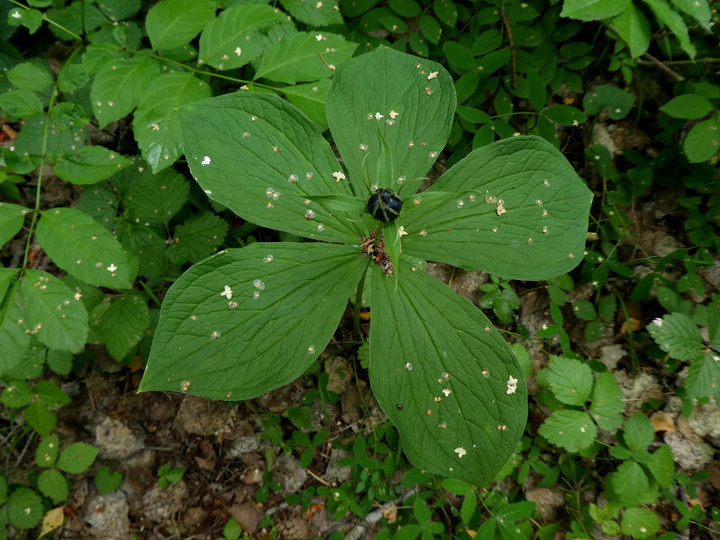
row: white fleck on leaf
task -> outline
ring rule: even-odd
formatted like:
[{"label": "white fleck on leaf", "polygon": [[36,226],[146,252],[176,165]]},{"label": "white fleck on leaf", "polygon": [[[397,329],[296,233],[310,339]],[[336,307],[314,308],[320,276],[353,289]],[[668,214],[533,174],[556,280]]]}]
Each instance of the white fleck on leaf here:
[{"label": "white fleck on leaf", "polygon": [[457,457],[461,458],[467,454],[467,452],[465,448],[463,447],[458,447],[454,449],[454,452],[459,456]]},{"label": "white fleck on leaf", "polygon": [[220,293],[220,296],[224,296],[229,300],[232,298],[233,292],[232,288],[230,286],[226,285],[225,284],[223,292]]},{"label": "white fleck on leaf", "polygon": [[208,156],[204,156],[204,157],[201,162],[202,167],[203,166],[206,166],[210,164],[211,162],[211,158]]}]

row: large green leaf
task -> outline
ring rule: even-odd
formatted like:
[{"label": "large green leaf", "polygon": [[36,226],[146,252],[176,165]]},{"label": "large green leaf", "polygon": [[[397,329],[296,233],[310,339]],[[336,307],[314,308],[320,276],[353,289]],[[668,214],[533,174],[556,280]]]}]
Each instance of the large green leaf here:
[{"label": "large green leaf", "polygon": [[524,430],[527,411],[527,394],[520,368],[510,348],[488,320],[473,304],[421,270],[406,272],[401,280],[393,279],[374,265],[372,277],[372,326],[370,338],[370,377],[373,390],[382,408],[399,429],[404,450],[412,463],[425,470],[483,485],[489,483],[509,458]]},{"label": "large green leaf", "polygon": [[42,247],[58,266],[76,278],[92,285],[109,287],[117,289],[131,287],[134,277],[134,270],[124,249],[108,230],[85,213],[71,208],[56,208],[41,212],[42,218],[37,225],[37,238]]},{"label": "large green leaf", "polygon": [[119,154],[101,146],[87,146],[72,154],[64,155],[56,159],[54,173],[61,178],[78,185],[94,184],[113,175],[125,166],[131,163],[129,159]]},{"label": "large green leaf", "polygon": [[256,78],[266,78],[276,81],[292,84],[302,81],[312,81],[329,77],[333,74],[336,67],[350,59],[358,44],[347,41],[342,35],[326,33],[315,33],[297,32],[282,39],[267,50],[263,55],[257,68]]},{"label": "large green leaf", "polygon": [[665,24],[675,35],[679,41],[682,48],[693,60],[697,53],[696,48],[690,39],[687,26],[684,21],[681,15],[676,11],[664,0],[644,0],[654,13],[661,23]]},{"label": "large green leaf", "polygon": [[224,11],[204,28],[200,38],[200,46],[198,60],[220,70],[236,69],[246,64],[260,55],[266,45],[262,31],[286,19],[284,14],[268,5],[258,3],[236,5]]},{"label": "large green leaf", "polygon": [[20,289],[30,333],[36,334],[40,341],[50,348],[64,351],[77,352],[84,346],[88,330],[88,319],[86,309],[78,296],[64,283],[57,278],[46,272],[38,270],[26,270],[26,274],[20,285]]},{"label": "large green leaf", "polygon": [[455,103],[455,92],[451,77],[441,65],[381,46],[371,53],[360,56],[338,68],[329,91],[326,104],[328,124],[355,186],[365,185],[363,196],[367,197],[373,184],[389,188],[402,194],[415,192],[446,143],[450,131]]},{"label": "large green leaf", "polygon": [[609,431],[618,427],[622,422],[622,413],[624,409],[623,397],[622,392],[614,376],[608,372],[598,374],[594,385],[590,410],[590,414],[595,421],[601,428]]},{"label": "large green leaf", "polygon": [[699,354],[703,347],[703,341],[698,328],[689,316],[682,313],[671,313],[656,319],[646,327],[650,334],[661,348],[672,358],[680,360],[691,360]]},{"label": "large green leaf", "polygon": [[94,114],[98,119],[99,127],[104,127],[109,123],[120,119],[129,114],[139,103],[141,96],[147,85],[151,83],[159,72],[159,65],[157,61],[144,57],[134,57],[129,59],[119,58],[110,59],[96,75],[91,88],[91,100]]},{"label": "large green leaf", "polygon": [[577,452],[592,445],[594,439],[597,434],[597,429],[587,412],[572,410],[559,410],[552,413],[539,428],[538,433],[547,439],[549,442],[570,452]]},{"label": "large green leaf", "polygon": [[720,395],[720,356],[713,351],[705,351],[694,359],[689,368],[685,385],[688,397],[693,399],[713,397],[717,400]]},{"label": "large green leaf", "polygon": [[349,195],[351,191],[340,166],[329,145],[312,122],[295,108],[274,94],[236,93],[206,100],[188,106],[182,110],[183,146],[192,174],[209,197],[228,207],[242,218],[258,225],[322,240],[356,242],[360,234],[358,218],[332,213],[306,198],[306,193],[315,195],[339,193]]},{"label": "large green leaf", "polygon": [[584,406],[590,395],[593,385],[593,378],[592,371],[588,365],[572,358],[560,357],[552,357],[549,364],[547,379],[551,387],[552,392],[556,399],[563,403],[578,406]]},{"label": "large green leaf", "polygon": [[353,294],[367,263],[355,247],[318,243],[254,243],[245,248],[224,251],[193,266],[174,283],[164,301],[146,371],[139,390],[172,390],[214,399],[235,400],[252,398],[295,379],[317,358],[331,338],[348,300]]},{"label": "large green leaf", "polygon": [[152,168],[153,172],[157,172],[172,165],[181,154],[182,133],[178,110],[181,106],[208,98],[211,92],[208,84],[195,77],[190,73],[169,73],[156,78],[146,89],[133,119],[133,130],[143,157]]},{"label": "large green leaf", "polygon": [[649,47],[651,34],[650,28],[650,24],[645,14],[631,3],[623,12],[613,19],[615,27],[622,38],[629,46],[632,58],[637,58],[646,52]]},{"label": "large green leaf", "polygon": [[702,121],[694,125],[686,136],[683,142],[683,149],[688,159],[692,163],[699,163],[708,160],[717,154],[720,143],[720,113],[707,120]]},{"label": "large green leaf", "polygon": [[[591,193],[564,157],[553,145],[538,137],[522,136],[503,140],[477,149],[455,165],[424,193],[406,201],[400,221],[408,235],[403,240],[403,248],[407,254],[426,259],[446,262],[464,268],[479,269],[507,278],[533,280],[547,279],[568,272],[582,260],[587,230],[587,217],[592,197]],[[440,204],[429,204],[425,202],[434,191],[456,193],[454,197]]]},{"label": "large green leaf", "polygon": [[214,17],[217,3],[211,0],[164,0],[155,4],[148,12],[145,23],[147,33],[154,49],[159,50],[168,50],[177,48],[190,42]]},{"label": "large green leaf", "polygon": [[309,25],[317,27],[335,24],[342,24],[343,20],[339,10],[338,2],[335,0],[325,0],[321,1],[313,0],[280,0],[280,4],[296,19]]}]

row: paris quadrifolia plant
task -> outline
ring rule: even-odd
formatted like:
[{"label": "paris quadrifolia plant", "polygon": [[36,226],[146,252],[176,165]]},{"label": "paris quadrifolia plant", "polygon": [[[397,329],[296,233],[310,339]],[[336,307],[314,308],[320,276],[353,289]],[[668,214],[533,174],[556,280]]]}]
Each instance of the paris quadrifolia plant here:
[{"label": "paris quadrifolia plant", "polygon": [[518,136],[476,149],[423,191],[418,191],[450,134],[456,101],[452,78],[440,64],[382,47],[337,67],[326,101],[327,120],[343,164],[314,124],[294,107],[271,93],[238,92],[193,103],[182,109],[183,147],[193,176],[208,196],[254,224],[305,237],[306,243],[255,243],[243,248],[225,250],[191,267],[173,284],[164,300],[157,330],[140,391],[169,390],[220,400],[249,400],[301,376],[329,343],[349,302],[359,304],[363,296],[371,309],[369,377],[376,399],[399,431],[405,452],[413,464],[428,471],[481,484],[489,483],[514,451],[527,421],[527,394],[520,368],[508,344],[480,310],[423,270],[427,259],[485,271],[507,279],[544,280],[568,272],[582,260],[591,193],[564,157],[548,141],[532,136]]}]

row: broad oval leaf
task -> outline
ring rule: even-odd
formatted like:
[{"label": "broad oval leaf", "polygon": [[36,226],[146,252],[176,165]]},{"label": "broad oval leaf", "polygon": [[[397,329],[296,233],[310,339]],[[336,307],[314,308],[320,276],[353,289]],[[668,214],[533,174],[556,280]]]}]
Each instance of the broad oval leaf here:
[{"label": "broad oval leaf", "polygon": [[561,16],[577,19],[584,21],[595,21],[604,19],[618,15],[624,11],[630,4],[631,0],[564,0]]},{"label": "broad oval leaf", "polygon": [[224,251],[193,266],[174,283],[164,301],[147,368],[139,390],[172,390],[214,399],[231,400],[250,399],[299,377],[322,351],[332,336],[348,300],[353,294],[368,261],[356,247],[320,243],[256,243],[243,248]]},{"label": "broad oval leaf", "polygon": [[317,27],[324,26],[342,24],[343,20],[339,10],[338,2],[334,0],[313,1],[307,0],[280,0],[281,5],[296,19],[309,25]]},{"label": "broad oval leaf", "polygon": [[593,384],[593,378],[592,371],[589,366],[573,358],[559,357],[552,357],[549,364],[547,379],[553,394],[560,402],[567,404],[579,406],[584,406],[585,402],[589,399]]},{"label": "broad oval leaf", "polygon": [[464,268],[483,270],[509,279],[541,280],[567,273],[582,260],[587,230],[587,223],[592,194],[564,157],[553,145],[538,137],[522,136],[503,140],[477,149],[455,165],[425,192],[429,195],[437,191],[458,195],[441,205],[425,205],[422,193],[406,202],[401,219],[407,235],[403,240],[403,248],[407,254],[429,260],[441,261]]},{"label": "broad oval leaf", "polygon": [[50,348],[64,351],[75,352],[81,350],[85,343],[88,330],[88,319],[87,312],[79,296],[72,291],[67,285],[57,278],[46,272],[38,270],[26,270],[25,276],[20,285],[21,296],[30,333],[36,334],[40,341]]},{"label": "broad oval leaf", "polygon": [[235,69],[243,66],[260,55],[267,44],[261,31],[286,19],[284,14],[268,5],[258,3],[236,5],[224,11],[204,28],[200,38],[199,61],[221,70]]},{"label": "broad oval leaf", "polygon": [[37,226],[37,238],[42,247],[58,266],[76,278],[92,285],[109,287],[117,289],[130,288],[135,277],[133,267],[124,249],[108,230],[85,213],[71,208],[56,208],[40,212],[42,217]]},{"label": "broad oval leaf", "polygon": [[320,204],[309,201],[305,196],[337,193],[351,195],[351,189],[330,146],[317,129],[300,111],[274,94],[237,93],[209,99],[185,107],[181,112],[184,151],[192,174],[210,198],[226,206],[241,217],[255,224],[312,238],[330,241],[356,242],[361,232],[358,218],[324,210]]},{"label": "broad oval leaf", "polygon": [[646,327],[650,334],[658,344],[671,358],[688,361],[699,355],[703,347],[703,341],[698,328],[689,316],[683,313],[671,313],[656,319]]},{"label": "broad oval leaf", "polygon": [[9,240],[19,232],[23,224],[25,216],[30,210],[20,205],[4,202],[0,202],[0,246],[2,246]]},{"label": "broad oval leaf", "polygon": [[312,33],[298,32],[284,37],[282,41],[277,42],[264,53],[257,68],[256,78],[266,78],[276,81],[292,84],[302,81],[311,81],[330,77],[337,66],[349,60],[358,45],[348,41],[341,35],[326,33]]},{"label": "broad oval leaf", "polygon": [[215,17],[216,3],[211,0],[164,0],[155,4],[148,12],[145,23],[147,33],[154,49],[159,50],[170,50],[187,44]]},{"label": "broad oval leaf", "polygon": [[549,442],[570,452],[577,452],[583,449],[591,446],[597,433],[597,429],[587,412],[572,410],[559,410],[552,413],[538,429],[538,433],[547,439]]},{"label": "broad oval leaf", "polygon": [[622,392],[614,376],[610,373],[598,373],[594,386],[590,410],[590,414],[595,421],[602,429],[610,431],[620,426],[623,418],[624,405]]},{"label": "broad oval leaf", "polygon": [[372,268],[372,327],[370,337],[370,377],[373,390],[382,408],[399,429],[404,450],[414,465],[425,470],[483,485],[488,484],[509,458],[525,428],[527,409],[527,394],[520,368],[510,348],[482,312],[467,300],[421,270],[405,272],[400,280],[391,279],[377,267]]},{"label": "broad oval leaf", "polygon": [[455,104],[455,90],[451,77],[443,67],[436,63],[401,53],[386,47],[380,47],[374,51],[358,57],[338,68],[331,84],[326,103],[327,119],[336,144],[343,157],[352,182],[357,186],[364,184],[368,197],[373,185],[390,188],[402,194],[415,192],[446,143],[451,128]]},{"label": "broad oval leaf", "polygon": [[182,153],[182,134],[178,111],[180,107],[210,97],[211,93],[208,84],[195,77],[190,73],[170,73],[159,76],[147,86],[133,120],[133,130],[143,157],[155,173],[172,165]]},{"label": "broad oval leaf", "polygon": [[90,444],[83,442],[75,442],[64,449],[60,455],[56,464],[57,468],[64,472],[74,474],[78,474],[87,470],[95,460],[99,452],[98,448]]},{"label": "broad oval leaf", "polygon": [[[3,353],[0,357],[0,377],[8,372],[20,363],[24,357],[30,342],[30,336],[25,320],[25,314],[18,302],[20,298],[19,289],[12,288],[11,296],[2,301],[9,307],[0,311],[0,341],[3,345]],[[0,269],[0,281],[5,277],[10,277],[17,273],[18,269]]]},{"label": "broad oval leaf", "polygon": [[79,185],[94,184],[115,174],[121,169],[131,163],[130,160],[119,154],[101,146],[87,146],[72,154],[65,155],[57,159],[54,168],[55,174],[66,181]]}]

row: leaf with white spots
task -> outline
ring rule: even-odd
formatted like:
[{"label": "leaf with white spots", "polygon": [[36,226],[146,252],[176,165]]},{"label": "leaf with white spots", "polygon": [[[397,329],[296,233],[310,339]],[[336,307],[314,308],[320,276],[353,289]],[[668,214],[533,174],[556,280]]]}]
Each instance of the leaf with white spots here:
[{"label": "leaf with white spots", "polygon": [[670,357],[679,360],[691,360],[698,356],[703,347],[703,341],[698,328],[689,316],[683,313],[670,313],[661,318],[656,319],[647,326],[647,330],[663,351],[667,352]]},{"label": "leaf with white spots", "polygon": [[591,115],[597,115],[602,112],[606,112],[611,120],[619,120],[628,115],[634,104],[636,99],[634,95],[622,89],[612,85],[598,85],[583,96],[583,106],[586,112]]},{"label": "leaf with white spots", "polygon": [[299,84],[282,88],[282,92],[288,101],[300,109],[311,120],[323,127],[328,127],[325,109],[325,104],[327,95],[330,85],[330,80],[324,79],[315,82],[304,84]]},{"label": "leaf with white spots", "polygon": [[257,225],[317,239],[356,243],[364,229],[359,217],[331,211],[307,199],[305,195],[343,194],[352,195],[348,182],[336,179],[332,173],[343,171],[330,146],[311,121],[293,106],[275,95],[245,92],[225,95],[189,105],[181,111],[184,135],[183,146],[191,172],[210,198],[226,206],[242,218]]},{"label": "leaf with white spots", "polygon": [[[372,326],[370,336],[370,377],[373,390],[381,406],[399,430],[404,451],[417,468],[483,485],[488,484],[511,456],[525,428],[527,409],[527,393],[520,368],[510,348],[482,312],[467,300],[421,270],[404,272],[402,280],[394,280],[383,273],[379,267],[372,267]],[[514,393],[507,393],[510,377],[518,379]]]},{"label": "leaf with white spots", "polygon": [[228,227],[228,223],[211,212],[203,212],[190,218],[175,228],[168,252],[168,257],[173,263],[180,264],[190,262],[194,263],[212,254],[223,243]]},{"label": "leaf with white spots", "polygon": [[647,508],[634,507],[624,510],[621,522],[621,528],[623,533],[634,538],[646,538],[654,536],[661,528],[660,520],[656,512]]},{"label": "leaf with white spots", "polygon": [[[174,283],[164,301],[147,368],[140,386],[140,391],[159,390],[181,391],[208,398],[230,400],[250,399],[299,377],[322,351],[334,333],[341,316],[367,265],[368,259],[360,257],[358,248],[320,243],[256,243],[243,248],[224,251],[193,266]],[[223,294],[227,285],[233,290],[230,301]]]},{"label": "leaf with white spots", "polygon": [[150,323],[149,312],[146,301],[139,294],[132,294],[115,300],[109,304],[99,304],[107,307],[101,315],[97,329],[103,342],[112,356],[120,363],[141,340]]},{"label": "leaf with white spots", "polygon": [[699,163],[708,160],[717,154],[720,149],[720,113],[707,120],[702,121],[694,125],[690,130],[683,141],[683,149],[688,159],[692,163]]},{"label": "leaf with white spots", "polygon": [[591,446],[597,434],[597,429],[588,413],[582,411],[572,410],[559,410],[552,413],[539,428],[538,432],[552,444],[558,447],[563,448],[570,452],[577,452]]},{"label": "leaf with white spots", "polygon": [[86,308],[80,300],[74,298],[75,292],[57,278],[46,272],[38,270],[26,270],[25,275],[20,284],[20,289],[23,306],[25,310],[26,322],[30,334],[36,334],[40,341],[50,348],[64,351],[77,352],[83,348],[88,331],[88,318]]},{"label": "leaf with white spots", "polygon": [[0,246],[2,246],[19,232],[23,224],[25,216],[30,210],[22,206],[5,202],[0,202]]},{"label": "leaf with white spots", "polygon": [[0,307],[0,343],[2,343],[2,353],[0,357],[0,376],[17,366],[23,359],[30,343],[30,336],[27,330],[24,311],[18,303],[20,295],[18,289],[14,288],[10,289],[9,297],[5,298],[6,290],[11,278],[17,273],[19,269],[0,269]]},{"label": "leaf with white spots", "polygon": [[[189,73],[170,73],[159,76],[146,86],[133,120],[133,131],[144,159],[156,173],[172,165],[182,153],[182,133],[179,112],[180,107],[209,97],[211,93],[208,84]],[[189,136],[194,136],[191,129]]]},{"label": "leaf with white spots", "polygon": [[336,68],[350,59],[358,45],[348,41],[341,35],[328,33],[323,33],[321,39],[317,39],[318,33],[299,32],[286,37],[265,51],[257,67],[256,79],[265,78],[275,81],[292,84],[303,81],[313,81],[324,78],[328,78],[334,74]]},{"label": "leaf with white spots", "polygon": [[381,46],[371,53],[359,56],[338,69],[332,81],[326,104],[328,124],[355,186],[364,185],[368,195],[373,184],[404,194],[414,193],[444,147],[450,132],[455,104],[455,91],[451,77],[441,65]]},{"label": "leaf with white spots", "polygon": [[608,431],[619,427],[623,419],[622,413],[624,410],[624,405],[622,392],[614,376],[610,373],[605,372],[597,375],[593,389],[592,399],[590,409],[590,414],[601,429],[608,430]]},{"label": "leaf with white spots", "polygon": [[135,277],[132,263],[122,246],[107,229],[83,212],[69,208],[56,208],[40,212],[41,216],[37,228],[37,240],[54,263],[72,276],[91,285],[108,287],[116,289],[130,288]]},{"label": "leaf with white spots", "polygon": [[582,261],[587,231],[588,217],[592,194],[565,158],[553,145],[538,137],[521,136],[502,140],[475,150],[449,170],[424,193],[430,194],[436,191],[456,193],[457,197],[440,205],[423,205],[423,193],[406,201],[400,221],[409,235],[403,239],[403,249],[408,255],[447,263],[464,268],[481,270],[507,278],[533,280],[547,279],[568,272]]},{"label": "leaf with white spots", "polygon": [[164,0],[157,3],[148,11],[145,23],[146,31],[154,49],[159,50],[169,50],[177,48],[189,43],[208,23],[214,19],[217,4],[212,0]]},{"label": "leaf with white spots", "polygon": [[7,502],[6,510],[8,518],[11,524],[20,529],[30,529],[40,524],[43,516],[43,502],[39,495],[31,489],[24,487],[19,487],[13,491]]},{"label": "leaf with white spots", "polygon": [[698,399],[710,397],[714,397],[716,402],[720,402],[720,354],[714,351],[706,351],[695,358],[690,365],[687,375],[685,386],[689,398]]},{"label": "leaf with white spots", "polygon": [[93,112],[96,117],[101,128],[128,115],[139,103],[145,89],[159,73],[159,64],[156,60],[145,57],[137,56],[129,59],[119,58],[111,58],[104,63],[102,69],[98,72],[93,81],[90,95]]},{"label": "leaf with white spots", "polygon": [[339,10],[339,6],[337,0],[280,0],[280,4],[296,19],[311,26],[318,27],[342,24],[343,20]]},{"label": "leaf with white spots", "polygon": [[55,160],[54,173],[61,178],[74,184],[81,185],[93,184],[110,177],[132,162],[118,153],[100,146],[87,146],[72,154],[63,155]]},{"label": "leaf with white spots", "polygon": [[220,70],[236,69],[243,66],[261,54],[267,44],[264,38],[266,29],[285,20],[285,14],[265,4],[240,4],[225,10],[205,27],[200,38],[199,61]]},{"label": "leaf with white spots", "polygon": [[592,371],[589,366],[573,358],[559,357],[551,357],[548,372],[547,379],[553,394],[560,402],[571,405],[583,406],[589,398],[593,385],[593,378]]},{"label": "leaf with white spots", "polygon": [[135,182],[128,190],[124,200],[130,218],[154,224],[167,223],[182,207],[188,201],[190,186],[184,176],[173,170],[166,170],[154,175],[148,173],[140,175],[142,181]]}]

